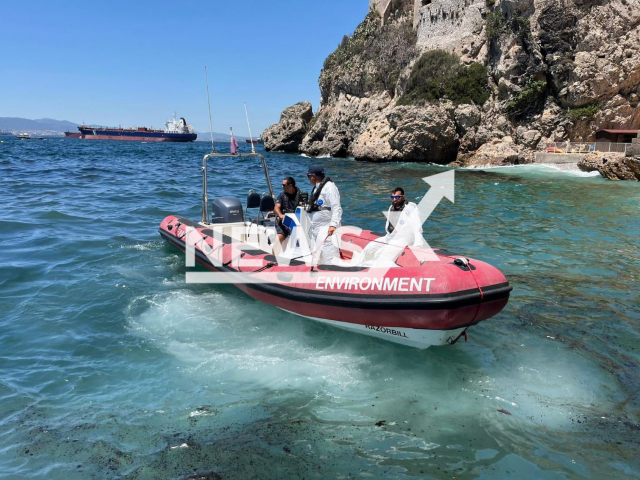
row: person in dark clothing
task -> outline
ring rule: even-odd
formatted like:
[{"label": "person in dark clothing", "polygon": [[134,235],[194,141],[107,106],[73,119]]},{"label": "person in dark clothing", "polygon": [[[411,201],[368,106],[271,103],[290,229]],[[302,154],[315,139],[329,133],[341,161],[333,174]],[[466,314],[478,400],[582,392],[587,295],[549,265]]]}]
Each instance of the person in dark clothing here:
[{"label": "person in dark clothing", "polygon": [[291,234],[290,229],[283,224],[284,219],[286,214],[290,213],[294,213],[301,200],[301,191],[296,185],[294,177],[286,177],[282,183],[283,192],[277,197],[275,208],[275,212],[278,218],[276,221],[276,232],[281,243]]}]

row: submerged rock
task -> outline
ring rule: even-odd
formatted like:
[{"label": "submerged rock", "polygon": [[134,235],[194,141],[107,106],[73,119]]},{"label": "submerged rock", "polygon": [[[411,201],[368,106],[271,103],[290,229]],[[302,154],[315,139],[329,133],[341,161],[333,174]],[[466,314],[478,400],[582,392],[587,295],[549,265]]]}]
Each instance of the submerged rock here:
[{"label": "submerged rock", "polygon": [[603,153],[597,152],[584,156],[578,163],[578,167],[582,170],[588,172],[597,171],[604,177],[610,180],[631,180],[640,181],[640,156],[628,157],[618,153]]},{"label": "submerged rock", "polygon": [[273,150],[289,152],[297,152],[309,127],[309,123],[313,117],[312,105],[308,102],[300,102],[283,110],[279,122],[266,129],[262,134],[265,150],[269,151]]}]

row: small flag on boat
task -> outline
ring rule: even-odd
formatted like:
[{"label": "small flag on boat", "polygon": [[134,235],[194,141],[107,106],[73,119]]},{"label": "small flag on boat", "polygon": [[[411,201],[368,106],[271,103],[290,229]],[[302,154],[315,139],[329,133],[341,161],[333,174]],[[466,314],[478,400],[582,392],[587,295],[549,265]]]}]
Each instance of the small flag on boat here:
[{"label": "small flag on boat", "polygon": [[235,138],[231,128],[231,137],[230,141],[231,143],[230,148],[231,154],[235,154],[234,155],[238,153],[238,149],[239,147],[238,143]]}]

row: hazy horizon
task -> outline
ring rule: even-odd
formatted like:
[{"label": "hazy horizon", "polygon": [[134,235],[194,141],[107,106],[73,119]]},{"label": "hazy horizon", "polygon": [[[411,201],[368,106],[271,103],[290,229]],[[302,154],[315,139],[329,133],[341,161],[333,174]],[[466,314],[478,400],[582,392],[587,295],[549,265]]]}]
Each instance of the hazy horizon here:
[{"label": "hazy horizon", "polygon": [[3,9],[3,27],[0,31],[0,42],[3,46],[3,74],[0,78],[0,89],[3,93],[0,115],[4,117],[65,120],[70,122],[112,126],[130,124],[160,127],[175,112],[200,132],[209,131],[204,66],[208,66],[214,131],[227,131],[230,125],[238,135],[249,136],[242,102],[247,102],[254,135],[278,120],[282,109],[294,103],[307,100],[317,109],[320,97],[317,80],[324,60],[338,45],[344,34],[351,34],[368,10],[368,1],[342,2],[335,0],[307,4],[286,0],[271,3],[241,0],[232,4],[210,5],[202,0],[191,4],[169,4],[160,9],[155,2],[143,1],[134,3],[112,2],[107,9],[99,4],[85,4],[79,9],[42,1]]}]

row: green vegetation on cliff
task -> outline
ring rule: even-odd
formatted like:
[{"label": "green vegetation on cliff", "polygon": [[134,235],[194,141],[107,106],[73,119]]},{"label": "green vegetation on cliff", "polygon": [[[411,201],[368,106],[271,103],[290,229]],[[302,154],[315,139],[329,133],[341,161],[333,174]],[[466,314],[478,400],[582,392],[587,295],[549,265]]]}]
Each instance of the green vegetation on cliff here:
[{"label": "green vegetation on cliff", "polygon": [[569,108],[566,113],[566,117],[573,121],[584,120],[592,119],[600,110],[599,104],[592,104],[586,106],[575,108]]},{"label": "green vegetation on cliff", "polygon": [[521,16],[515,16],[509,19],[500,9],[488,11],[486,18],[486,28],[485,32],[488,40],[495,42],[504,34],[511,33],[517,37],[521,43],[526,43],[531,41],[531,29],[529,19]]},{"label": "green vegetation on cliff", "polygon": [[485,65],[474,63],[467,67],[462,64],[457,56],[442,50],[433,50],[423,54],[414,66],[408,80],[405,94],[398,100],[398,105],[413,105],[419,103],[436,101],[442,99],[448,99],[457,104],[472,104],[482,105],[489,98],[488,73]]},{"label": "green vegetation on cliff", "polygon": [[496,41],[503,32],[505,28],[506,20],[504,14],[499,10],[495,10],[489,12],[486,17],[486,35],[489,41]]},{"label": "green vegetation on cliff", "polygon": [[364,19],[358,26],[351,37],[345,35],[337,49],[326,58],[323,67],[326,70],[338,67],[344,65],[352,58],[363,53],[368,42],[375,38],[377,32],[380,24],[380,17],[376,11],[371,10]]},{"label": "green vegetation on cliff", "polygon": [[[338,78],[343,83],[345,78],[357,78],[357,83],[352,90],[377,91],[389,91],[392,95],[401,72],[415,55],[416,33],[412,26],[410,18],[402,15],[402,11],[398,5],[397,17],[381,26],[380,18],[377,12],[370,11],[351,37],[345,36],[336,50],[325,60],[321,77],[321,89],[325,82],[333,82]],[[403,4],[404,0],[399,0],[399,5]]]},{"label": "green vegetation on cliff", "polygon": [[520,119],[539,112],[544,106],[547,95],[547,82],[543,80],[536,80],[532,77],[528,77],[525,85],[519,92],[512,96],[511,100],[507,103],[506,108],[507,113],[513,118]]}]

